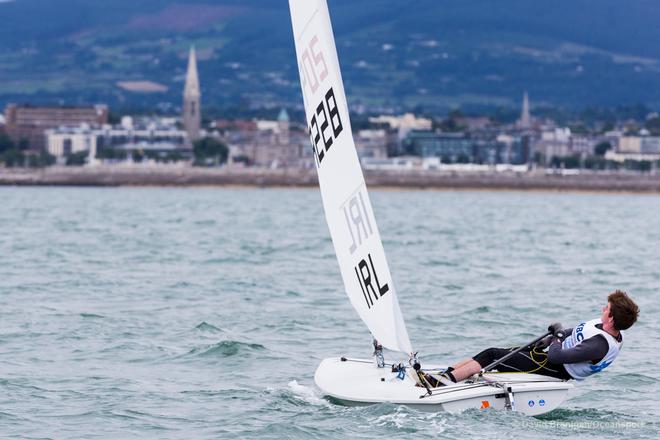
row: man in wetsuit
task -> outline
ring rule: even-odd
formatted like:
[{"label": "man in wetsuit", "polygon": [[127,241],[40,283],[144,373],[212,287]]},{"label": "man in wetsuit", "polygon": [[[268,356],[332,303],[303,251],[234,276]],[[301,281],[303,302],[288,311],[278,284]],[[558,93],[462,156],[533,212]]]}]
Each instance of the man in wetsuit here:
[{"label": "man in wetsuit", "polygon": [[[581,380],[604,369],[612,363],[620,351],[623,341],[623,331],[631,327],[637,319],[640,309],[625,292],[617,290],[608,296],[608,302],[602,310],[601,318],[579,323],[575,328],[564,330],[559,323],[552,324],[548,329],[553,334],[534,346],[527,347],[496,367],[498,372],[513,372],[532,373],[550,376],[566,380],[572,379]],[[432,388],[461,381],[479,372],[486,366],[508,354],[516,347],[508,349],[500,348],[488,348],[472,358],[454,365],[441,374],[425,374],[424,379]]]}]

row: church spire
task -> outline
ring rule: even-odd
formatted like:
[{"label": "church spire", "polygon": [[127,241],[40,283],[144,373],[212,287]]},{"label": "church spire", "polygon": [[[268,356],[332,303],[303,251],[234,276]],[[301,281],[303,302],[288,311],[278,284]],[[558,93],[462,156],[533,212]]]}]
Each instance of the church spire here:
[{"label": "church spire", "polygon": [[527,91],[524,91],[523,102],[521,116],[519,122],[520,128],[531,128],[531,118],[529,104],[529,100]]},{"label": "church spire", "polygon": [[183,123],[191,142],[199,138],[200,127],[201,123],[200,100],[201,96],[197,66],[196,53],[193,45],[190,50],[189,55],[186,79],[183,97]]}]

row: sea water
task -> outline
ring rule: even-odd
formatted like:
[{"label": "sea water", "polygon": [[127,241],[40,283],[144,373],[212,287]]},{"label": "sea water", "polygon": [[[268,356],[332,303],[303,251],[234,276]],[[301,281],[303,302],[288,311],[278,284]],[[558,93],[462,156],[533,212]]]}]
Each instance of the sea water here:
[{"label": "sea water", "polygon": [[510,346],[529,341],[556,320],[568,327],[599,316],[609,291],[626,289],[641,307],[640,321],[628,331],[621,355],[609,369],[577,385],[561,408],[537,419],[502,411],[470,411],[460,414],[428,413],[398,405],[340,406],[324,398],[313,382],[313,372],[322,358],[342,355],[370,357],[371,337],[345,296],[317,189],[151,188],[0,188],[0,436],[22,438],[228,438],[504,438],[533,439],[562,437],[583,439],[658,438],[660,395],[658,365],[660,346],[660,197],[650,195],[529,192],[371,191],[371,198],[412,342],[423,362],[450,363],[492,346]]}]

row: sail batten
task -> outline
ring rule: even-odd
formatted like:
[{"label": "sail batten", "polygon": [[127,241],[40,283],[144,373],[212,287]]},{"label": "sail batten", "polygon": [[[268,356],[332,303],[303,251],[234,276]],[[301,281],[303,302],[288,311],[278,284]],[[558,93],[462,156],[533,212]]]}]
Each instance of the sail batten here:
[{"label": "sail batten", "polygon": [[374,337],[386,348],[411,354],[412,349],[377,226],[353,139],[347,104],[326,0],[289,0],[296,52],[308,128],[318,174],[323,205],[346,292],[351,303]]}]

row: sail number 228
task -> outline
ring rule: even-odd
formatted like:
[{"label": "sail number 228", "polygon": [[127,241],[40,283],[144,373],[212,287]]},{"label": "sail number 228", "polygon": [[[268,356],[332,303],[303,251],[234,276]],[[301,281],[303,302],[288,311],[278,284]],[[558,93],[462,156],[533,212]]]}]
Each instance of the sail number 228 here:
[{"label": "sail number 228", "polygon": [[319,103],[310,122],[309,130],[317,166],[319,166],[333,144],[343,129],[338,107],[333,88],[331,87],[325,95],[323,100]]}]

